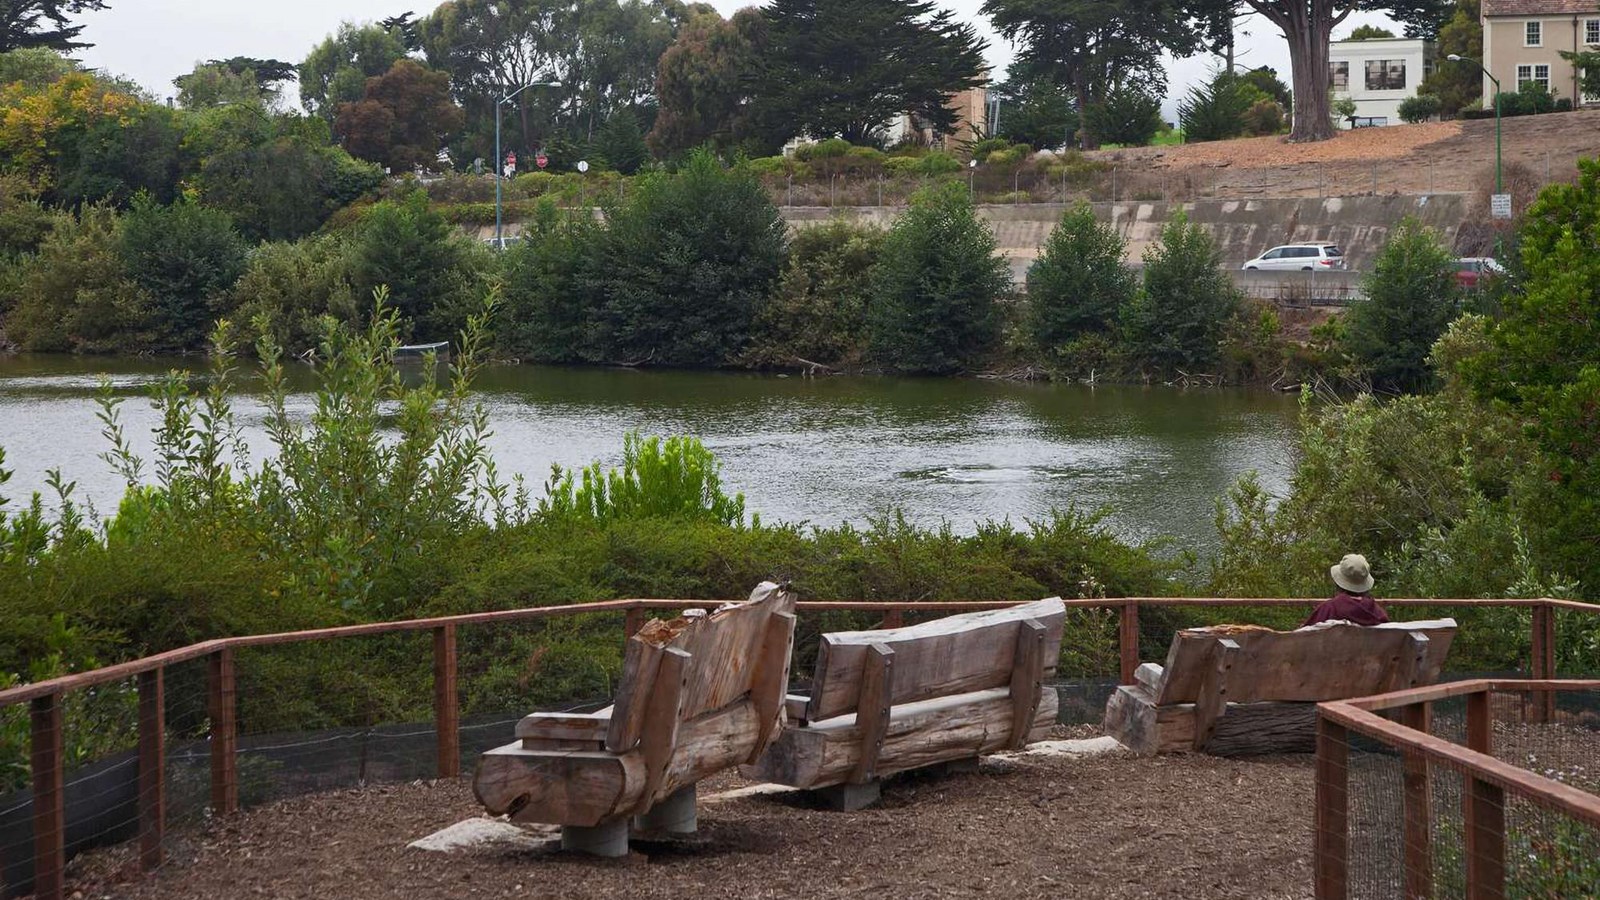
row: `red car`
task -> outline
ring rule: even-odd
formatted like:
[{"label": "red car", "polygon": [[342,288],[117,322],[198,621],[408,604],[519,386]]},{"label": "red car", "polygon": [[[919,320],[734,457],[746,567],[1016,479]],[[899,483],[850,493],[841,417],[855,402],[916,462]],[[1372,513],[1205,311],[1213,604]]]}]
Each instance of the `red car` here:
[{"label": "red car", "polygon": [[1483,281],[1503,274],[1505,270],[1495,259],[1486,257],[1456,259],[1456,278],[1459,285],[1464,288],[1474,289],[1480,286]]}]

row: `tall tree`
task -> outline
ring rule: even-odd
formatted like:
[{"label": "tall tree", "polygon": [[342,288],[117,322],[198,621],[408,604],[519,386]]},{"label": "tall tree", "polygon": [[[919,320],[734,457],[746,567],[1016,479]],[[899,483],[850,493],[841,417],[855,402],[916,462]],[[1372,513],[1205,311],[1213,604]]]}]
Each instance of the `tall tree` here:
[{"label": "tall tree", "polygon": [[1219,12],[1220,0],[1186,4],[1171,0],[985,0],[982,9],[1002,35],[1020,46],[1012,70],[1012,78],[1047,78],[1068,88],[1075,97],[1080,115],[1080,140],[1088,146],[1097,146],[1102,137],[1093,132],[1087,110],[1102,105],[1114,88],[1157,91],[1165,78],[1160,60],[1163,51],[1182,57],[1199,49],[1226,16]]},{"label": "tall tree", "polygon": [[997,120],[990,123],[991,134],[1016,142],[1026,143],[1037,149],[1069,145],[1077,129],[1078,118],[1070,92],[1048,79],[1041,79],[1021,83],[1014,79],[995,90],[1001,105]]},{"label": "tall tree", "polygon": [[1480,100],[1482,94],[1482,78],[1478,69],[1469,63],[1453,63],[1444,59],[1453,54],[1469,59],[1482,59],[1483,39],[1479,0],[1459,0],[1449,21],[1440,28],[1437,38],[1436,63],[1433,71],[1426,75],[1418,93],[1436,95],[1440,102],[1440,112],[1451,115]]},{"label": "tall tree", "polygon": [[345,21],[335,35],[330,35],[313,49],[298,67],[300,99],[304,109],[331,122],[340,103],[360,101],[364,95],[367,78],[381,76],[406,55],[407,47],[402,37],[403,28],[386,27],[380,24],[357,25]]},{"label": "tall tree", "polygon": [[89,11],[104,10],[107,6],[106,0],[0,0],[0,53],[27,48],[42,47],[60,50],[82,49],[94,45],[76,40],[85,26],[70,24],[70,17]]},{"label": "tall tree", "polygon": [[401,59],[384,75],[368,80],[364,99],[359,102],[340,104],[334,124],[334,134],[352,155],[383,164],[398,172],[433,164],[447,137],[460,128],[464,120],[461,109],[451,100],[448,74],[428,69],[412,59]]},{"label": "tall tree", "polygon": [[676,41],[659,57],[656,79],[657,118],[646,140],[654,153],[662,157],[680,153],[708,143],[723,149],[753,138],[750,79],[758,64],[766,43],[766,20],[758,8],[746,7],[725,21],[712,9],[695,16],[679,31]]},{"label": "tall tree", "polygon": [[586,142],[613,111],[650,105],[653,95],[656,61],[672,40],[684,8],[664,0],[526,0],[510,4],[499,0],[448,0],[418,24],[417,31],[429,66],[449,73],[454,93],[468,115],[467,138],[477,155],[488,155],[497,99],[505,92],[525,84],[556,81],[560,88],[524,90],[507,108],[508,148],[530,149],[557,131]]},{"label": "tall tree", "polygon": [[972,25],[958,22],[949,10],[938,11],[931,0],[778,0],[764,9],[770,46],[753,84],[759,114],[767,123],[784,123],[792,132],[862,142],[871,140],[898,115],[909,113],[944,133],[955,129],[957,113],[946,105],[950,95],[983,83],[985,45]]},{"label": "tall tree", "polygon": [[1289,45],[1294,100],[1289,141],[1315,141],[1333,138],[1336,130],[1331,114],[1328,86],[1329,76],[1329,44],[1332,30],[1355,11],[1386,11],[1397,20],[1407,24],[1408,36],[1440,17],[1441,0],[1246,0],[1249,6],[1283,31]]},{"label": "tall tree", "polygon": [[186,109],[202,109],[230,103],[252,103],[270,107],[275,105],[280,93],[280,82],[295,78],[295,65],[277,60],[235,57],[227,60],[211,60],[197,65],[190,73],[175,78],[172,83],[179,88],[178,103]]}]

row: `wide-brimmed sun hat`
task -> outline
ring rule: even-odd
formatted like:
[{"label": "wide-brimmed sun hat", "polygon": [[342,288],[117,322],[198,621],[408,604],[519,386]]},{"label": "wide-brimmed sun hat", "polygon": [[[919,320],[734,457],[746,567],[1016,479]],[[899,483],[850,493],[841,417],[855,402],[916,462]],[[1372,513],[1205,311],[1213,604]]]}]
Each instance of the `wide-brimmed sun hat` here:
[{"label": "wide-brimmed sun hat", "polygon": [[1364,556],[1357,554],[1346,554],[1339,563],[1331,567],[1330,572],[1332,579],[1338,587],[1354,593],[1366,593],[1372,589],[1374,582],[1368,562]]}]

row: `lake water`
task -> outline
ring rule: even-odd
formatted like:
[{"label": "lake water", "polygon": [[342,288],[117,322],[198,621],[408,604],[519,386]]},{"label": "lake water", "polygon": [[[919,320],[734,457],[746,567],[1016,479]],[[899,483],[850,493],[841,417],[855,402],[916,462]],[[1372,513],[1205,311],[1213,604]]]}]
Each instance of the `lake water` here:
[{"label": "lake water", "polygon": [[[1110,524],[1126,538],[1173,537],[1180,548],[1213,546],[1213,501],[1239,476],[1254,469],[1269,489],[1282,491],[1291,465],[1296,424],[1296,398],[1265,391],[1022,384],[976,380],[863,377],[812,379],[745,374],[501,366],[488,369],[478,382],[495,433],[490,443],[502,472],[542,485],[552,465],[616,464],[625,432],[698,435],[722,460],[724,488],[745,493],[748,508],[769,521],[857,522],[894,507],[923,525],[947,521],[964,532],[983,520],[1039,518],[1054,507],[1109,508]],[[145,396],[168,368],[200,366],[197,360],[24,356],[0,357],[0,443],[15,477],[0,492],[16,503],[45,484],[46,470],[58,467],[102,512],[113,509],[122,486],[98,455],[106,450],[94,400],[102,372],[126,400],[122,417],[139,450],[148,452],[156,416]],[[259,402],[243,394],[235,406],[253,453],[269,451]]]}]

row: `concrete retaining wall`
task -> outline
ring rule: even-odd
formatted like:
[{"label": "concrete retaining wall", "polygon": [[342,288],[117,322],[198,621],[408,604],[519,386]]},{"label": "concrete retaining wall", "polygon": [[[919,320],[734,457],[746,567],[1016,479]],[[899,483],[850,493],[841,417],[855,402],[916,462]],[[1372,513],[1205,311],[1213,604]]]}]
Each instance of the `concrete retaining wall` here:
[{"label": "concrete retaining wall", "polygon": [[[1342,245],[1351,269],[1365,270],[1387,240],[1390,230],[1409,214],[1441,232],[1452,246],[1466,208],[1461,194],[1423,196],[1401,195],[1252,200],[1208,200],[1179,204],[1139,202],[1093,204],[1097,217],[1115,225],[1128,242],[1129,261],[1138,262],[1175,211],[1182,207],[1191,220],[1207,227],[1220,243],[1224,265],[1234,268],[1276,244],[1324,240]],[[1021,270],[1035,257],[1064,211],[1063,204],[1031,204],[1027,205],[980,205],[978,215],[992,226],[1001,250]],[[783,217],[795,228],[826,222],[833,215],[887,227],[904,207],[784,207]]]}]

